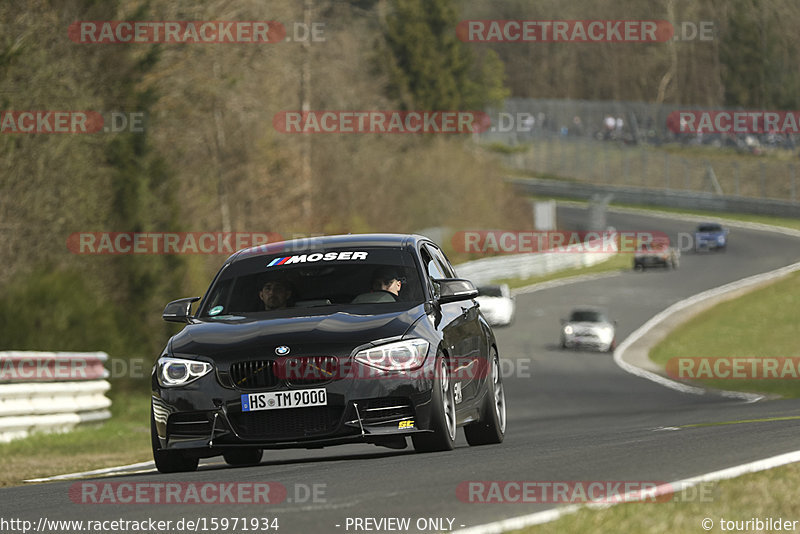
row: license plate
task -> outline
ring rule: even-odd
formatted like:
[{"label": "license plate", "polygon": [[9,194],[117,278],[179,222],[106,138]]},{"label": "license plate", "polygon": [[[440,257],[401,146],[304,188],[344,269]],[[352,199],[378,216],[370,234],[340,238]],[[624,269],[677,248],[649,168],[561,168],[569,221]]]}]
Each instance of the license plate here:
[{"label": "license plate", "polygon": [[243,394],[241,396],[242,411],[253,411],[316,406],[327,406],[327,398],[325,388],[311,389]]}]

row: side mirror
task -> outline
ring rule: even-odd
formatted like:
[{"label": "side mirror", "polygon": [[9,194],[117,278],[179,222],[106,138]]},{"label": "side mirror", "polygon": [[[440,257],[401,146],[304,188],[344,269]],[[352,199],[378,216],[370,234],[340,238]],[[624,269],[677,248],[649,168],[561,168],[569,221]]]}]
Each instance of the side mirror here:
[{"label": "side mirror", "polygon": [[191,297],[173,301],[167,304],[162,314],[162,319],[171,322],[179,322],[188,323],[191,316],[191,307],[194,302],[198,301],[202,297]]},{"label": "side mirror", "polygon": [[436,298],[441,303],[447,303],[472,299],[478,296],[478,291],[471,281],[465,279],[447,278],[443,279],[434,280],[434,284],[438,290],[436,292]]}]

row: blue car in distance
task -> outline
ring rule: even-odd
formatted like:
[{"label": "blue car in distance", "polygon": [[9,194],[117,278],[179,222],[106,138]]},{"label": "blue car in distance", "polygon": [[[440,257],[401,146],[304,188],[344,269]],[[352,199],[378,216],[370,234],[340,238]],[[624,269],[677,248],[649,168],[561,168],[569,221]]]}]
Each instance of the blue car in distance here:
[{"label": "blue car in distance", "polygon": [[695,233],[695,251],[698,252],[702,250],[719,250],[723,251],[727,248],[729,230],[716,223],[704,223],[699,225]]}]

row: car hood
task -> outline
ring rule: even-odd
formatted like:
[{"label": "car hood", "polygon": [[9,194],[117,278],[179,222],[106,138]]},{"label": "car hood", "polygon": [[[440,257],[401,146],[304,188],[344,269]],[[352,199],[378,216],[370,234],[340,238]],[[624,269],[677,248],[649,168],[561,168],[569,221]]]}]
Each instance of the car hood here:
[{"label": "car hood", "polygon": [[589,329],[597,329],[606,328],[610,327],[613,328],[613,324],[605,322],[567,322],[564,326],[569,325],[574,327],[572,328]]},{"label": "car hood", "polygon": [[715,238],[726,235],[726,233],[723,229],[722,231],[699,231],[695,233],[696,237],[709,238]]},{"label": "car hood", "polygon": [[357,346],[377,340],[401,336],[406,333],[416,320],[426,313],[422,304],[406,310],[368,314],[339,310],[333,312],[320,310],[306,310],[302,316],[264,318],[263,316],[217,318],[213,320],[204,320],[188,325],[170,340],[169,350],[173,354],[187,354],[223,358],[227,353],[232,357],[238,357],[243,353],[274,354],[275,347],[286,346],[295,354],[309,353],[349,351]]}]

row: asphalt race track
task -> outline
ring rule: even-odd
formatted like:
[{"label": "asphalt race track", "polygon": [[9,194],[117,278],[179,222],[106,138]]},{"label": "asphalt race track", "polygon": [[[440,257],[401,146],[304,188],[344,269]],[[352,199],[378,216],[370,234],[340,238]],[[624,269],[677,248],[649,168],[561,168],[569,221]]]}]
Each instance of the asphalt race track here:
[{"label": "asphalt race track", "polygon": [[[288,500],[270,505],[138,504],[83,504],[72,502],[69,492],[75,481],[47,483],[0,490],[3,515],[38,521],[43,516],[51,520],[180,519],[247,517],[278,518],[280,533],[365,532],[346,525],[347,518],[410,518],[413,532],[418,518],[451,518],[453,530],[551,508],[555,504],[486,504],[461,502],[455,490],[464,481],[672,481],[800,449],[798,420],[701,427],[672,431],[659,430],[685,424],[800,415],[800,400],[747,402],[710,395],[683,394],[626,373],[615,365],[611,355],[558,349],[559,320],[574,304],[605,305],[618,322],[618,342],[672,303],[709,288],[800,261],[800,243],[793,238],[771,233],[733,229],[727,253],[684,253],[678,271],[652,269],[640,274],[630,271],[614,277],[562,286],[517,297],[517,319],[511,327],[496,330],[501,356],[512,361],[505,382],[508,411],[508,432],[503,445],[469,448],[461,433],[453,453],[416,454],[411,447],[398,451],[366,445],[350,445],[317,450],[266,451],[259,467],[229,469],[217,459],[202,463],[198,472],[166,476],[154,472],[94,479],[97,483],[216,482],[278,482],[288,489]],[[607,222],[620,230],[661,230],[674,238],[678,232],[691,232],[695,224],[610,212]],[[578,226],[583,216],[577,208],[559,208],[560,222]],[[315,500],[302,498],[313,484],[323,491]]]}]

